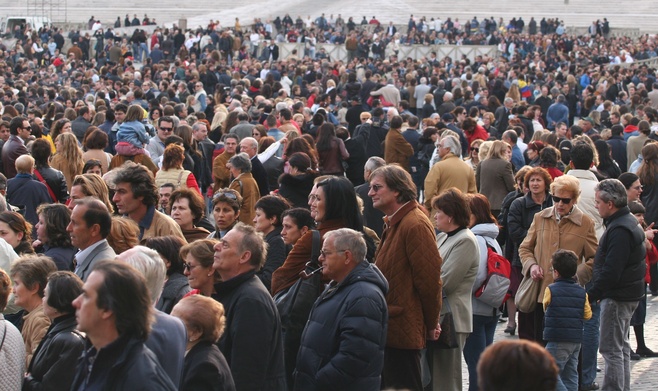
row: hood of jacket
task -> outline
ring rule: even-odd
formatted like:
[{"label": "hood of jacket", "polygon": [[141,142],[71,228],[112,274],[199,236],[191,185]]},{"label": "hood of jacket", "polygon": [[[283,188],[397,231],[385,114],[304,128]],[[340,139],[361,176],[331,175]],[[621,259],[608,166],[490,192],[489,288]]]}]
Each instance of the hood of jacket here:
[{"label": "hood of jacket", "polygon": [[499,233],[499,227],[494,223],[485,223],[483,224],[477,224],[471,228],[472,233],[477,236],[489,237],[493,239],[496,239]]}]

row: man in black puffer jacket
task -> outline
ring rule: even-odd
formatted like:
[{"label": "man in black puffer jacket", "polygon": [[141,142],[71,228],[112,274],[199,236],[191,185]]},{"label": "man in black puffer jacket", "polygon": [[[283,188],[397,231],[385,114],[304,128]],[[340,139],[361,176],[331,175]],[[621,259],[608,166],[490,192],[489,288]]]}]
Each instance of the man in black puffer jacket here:
[{"label": "man in black puffer jacket", "polygon": [[315,303],[303,334],[296,367],[294,389],[307,391],[312,390],[378,390],[381,382],[380,377],[383,367],[387,328],[388,313],[385,295],[388,290],[388,282],[376,266],[365,261],[366,247],[362,234],[350,229],[344,228],[325,233],[320,259],[322,263],[324,276],[333,279]]},{"label": "man in black puffer jacket", "polygon": [[629,333],[631,316],[645,292],[644,280],[646,268],[645,258],[646,250],[644,243],[645,235],[627,206],[627,198],[625,186],[618,179],[607,179],[597,184],[595,199],[596,207],[605,223],[606,229],[600,240],[594,263],[593,283],[588,292],[590,302],[601,301],[600,328],[600,344],[599,349],[606,362],[605,371],[602,389],[630,389],[630,354]]}]

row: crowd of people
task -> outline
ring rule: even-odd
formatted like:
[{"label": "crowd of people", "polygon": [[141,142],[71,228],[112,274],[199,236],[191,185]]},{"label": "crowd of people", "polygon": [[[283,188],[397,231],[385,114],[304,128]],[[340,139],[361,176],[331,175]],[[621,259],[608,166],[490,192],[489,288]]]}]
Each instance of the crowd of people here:
[{"label": "crowd of people", "polygon": [[[658,296],[658,274],[654,224],[658,219],[658,83],[655,70],[633,60],[656,57],[653,37],[610,38],[608,21],[595,22],[586,36],[569,36],[557,20],[494,22],[494,18],[464,23],[410,18],[405,35],[366,17],[358,26],[351,18],[292,19],[288,16],[263,23],[256,19],[249,33],[238,24],[226,29],[215,22],[198,31],[155,29],[152,36],[115,37],[97,26],[98,49],[90,56],[78,32],[70,36],[73,46],[64,57],[61,30],[18,31],[19,46],[0,50],[0,307],[4,332],[0,378],[13,389],[41,389],[48,384],[64,389],[252,390],[377,389],[462,390],[462,354],[468,366],[469,390],[596,390],[597,353],[606,360],[602,389],[629,389],[631,359],[658,356],[645,344],[646,291]],[[499,57],[398,59],[396,44],[499,44]],[[475,293],[488,281],[488,264],[493,252],[511,263],[508,297],[494,304]],[[349,60],[336,60],[313,49],[316,41],[345,45]],[[277,43],[294,39],[306,43],[304,52],[281,58]],[[492,344],[496,325],[506,317],[506,333],[525,341]],[[526,369],[512,375],[505,373],[515,359]],[[633,351],[628,338],[631,324],[637,341]]]}]

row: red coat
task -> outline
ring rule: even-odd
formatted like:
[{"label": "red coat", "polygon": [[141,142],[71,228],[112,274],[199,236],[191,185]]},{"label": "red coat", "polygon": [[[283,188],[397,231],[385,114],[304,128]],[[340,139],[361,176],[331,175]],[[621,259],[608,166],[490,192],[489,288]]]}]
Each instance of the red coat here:
[{"label": "red coat", "polygon": [[479,139],[484,141],[488,140],[489,136],[488,132],[484,129],[481,125],[477,124],[473,132],[469,134],[468,132],[465,132],[468,142],[468,150],[470,153],[470,146],[473,141]]}]

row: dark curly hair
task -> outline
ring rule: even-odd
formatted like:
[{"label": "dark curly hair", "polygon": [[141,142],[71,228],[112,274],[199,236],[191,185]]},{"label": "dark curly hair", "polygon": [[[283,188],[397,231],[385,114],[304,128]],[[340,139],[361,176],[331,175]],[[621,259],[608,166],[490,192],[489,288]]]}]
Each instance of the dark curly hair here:
[{"label": "dark curly hair", "polygon": [[148,207],[157,205],[158,199],[158,191],[153,174],[150,170],[141,164],[127,166],[119,169],[115,177],[115,184],[124,183],[130,183],[134,198],[138,198],[143,197],[142,203]]},{"label": "dark curly hair", "polygon": [[66,230],[67,227],[70,222],[71,212],[67,206],[63,204],[42,204],[37,209],[37,214],[42,215],[45,222],[45,227],[48,240],[47,244],[52,247],[72,247],[70,236]]}]

